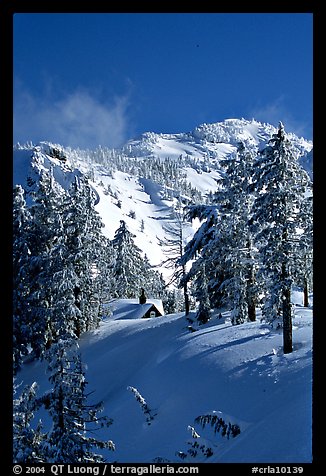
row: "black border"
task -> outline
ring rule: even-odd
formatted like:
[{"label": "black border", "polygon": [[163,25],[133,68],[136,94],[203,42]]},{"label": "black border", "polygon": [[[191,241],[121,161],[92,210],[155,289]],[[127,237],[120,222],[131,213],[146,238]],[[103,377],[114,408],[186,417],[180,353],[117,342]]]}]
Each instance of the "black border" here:
[{"label": "black border", "polygon": [[[242,2],[239,6],[235,2],[218,5],[217,12],[211,1],[206,8],[201,2],[202,9],[185,11],[184,7],[178,7],[174,2],[172,8],[164,1],[164,7],[157,6],[157,11],[153,11],[147,7],[123,11],[122,8],[114,10],[110,1],[109,9],[104,8],[105,2],[96,0],[90,1],[91,8],[86,8],[84,4],[78,9],[60,0],[48,0],[40,9],[40,3],[33,1],[0,0],[0,25],[1,83],[0,108],[2,120],[0,127],[1,153],[1,166],[0,170],[1,216],[1,283],[1,320],[3,329],[1,346],[1,377],[6,380],[2,393],[0,419],[0,434],[2,439],[0,444],[1,462],[8,463],[9,474],[12,474],[12,453],[11,449],[12,421],[12,324],[11,300],[12,292],[12,163],[13,129],[13,14],[18,13],[226,13],[312,13],[314,25],[314,89],[313,93],[314,123],[313,139],[314,143],[314,257],[315,265],[314,295],[313,380],[313,462],[309,464],[294,464],[305,468],[303,474],[317,474],[322,468],[322,404],[320,399],[322,388],[321,374],[323,370],[321,345],[323,340],[322,323],[325,318],[320,307],[322,299],[323,274],[324,268],[321,269],[323,245],[322,194],[321,189],[323,185],[322,162],[326,160],[321,152],[321,142],[323,122],[318,120],[319,108],[322,102],[322,88],[320,82],[322,77],[321,64],[322,45],[321,32],[324,26],[320,5],[312,1],[286,1],[270,4],[263,2]],[[216,469],[223,474],[229,470],[234,470],[240,475],[251,474],[251,468],[257,464],[230,463],[226,464],[221,463],[193,464],[199,467],[199,474]],[[257,466],[266,468],[270,465],[264,463]],[[273,463],[269,466],[275,468],[277,464]],[[292,466],[287,463],[282,466]]]}]

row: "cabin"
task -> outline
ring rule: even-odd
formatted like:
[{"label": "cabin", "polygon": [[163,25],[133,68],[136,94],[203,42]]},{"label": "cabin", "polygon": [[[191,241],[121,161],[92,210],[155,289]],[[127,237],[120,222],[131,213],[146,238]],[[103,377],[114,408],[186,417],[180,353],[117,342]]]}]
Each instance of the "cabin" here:
[{"label": "cabin", "polygon": [[141,308],[141,314],[142,314],[141,318],[149,318],[158,317],[164,315],[162,301],[155,300],[157,302],[147,302],[144,304],[138,304]]},{"label": "cabin", "polygon": [[139,305],[143,315],[140,317],[145,318],[149,318],[158,317],[164,315],[164,311],[162,301],[160,300],[148,300],[145,294],[145,292],[143,288],[142,287],[141,292],[141,293],[139,297]]},{"label": "cabin", "polygon": [[153,318],[161,316],[164,316],[164,310],[162,301],[159,299],[155,299],[147,298],[143,292],[138,299],[115,299],[109,303],[109,306],[112,311],[112,319],[134,319]]},{"label": "cabin", "polygon": [[164,312],[162,301],[157,299],[147,299],[147,302],[143,304],[140,304],[138,299],[115,299],[109,302],[108,306],[112,313],[111,318],[116,319],[134,319],[153,318],[165,315]]}]

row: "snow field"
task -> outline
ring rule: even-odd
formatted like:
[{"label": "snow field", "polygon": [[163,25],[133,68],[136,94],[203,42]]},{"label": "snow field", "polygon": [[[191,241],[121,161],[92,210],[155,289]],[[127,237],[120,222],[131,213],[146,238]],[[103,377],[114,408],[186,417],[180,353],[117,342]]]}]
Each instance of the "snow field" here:
[{"label": "snow field", "polygon": [[[294,353],[285,355],[282,351],[282,335],[280,331],[272,330],[259,321],[235,326],[230,325],[225,312],[221,320],[215,315],[207,325],[193,333],[189,332],[184,316],[179,314],[150,319],[134,320],[115,319],[116,315],[102,323],[99,329],[82,337],[80,345],[83,360],[87,366],[86,377],[89,383],[89,391],[95,390],[91,397],[92,402],[104,400],[104,413],[113,419],[113,425],[101,433],[103,437],[113,439],[117,450],[106,455],[109,461],[149,463],[159,457],[172,462],[311,462],[311,440],[312,372],[311,363],[312,311],[301,308],[296,310],[293,335]],[[197,416],[220,411],[225,420],[239,425],[241,432],[237,437],[228,439],[214,433],[209,426],[204,429],[193,421]],[[187,426],[193,426],[203,441],[211,447],[213,454],[209,459],[199,453],[195,458],[188,456],[183,460],[176,456],[177,451],[187,452],[192,437]],[[136,388],[156,415],[149,426],[146,422],[146,418],[131,392],[127,390],[128,385]]]}]

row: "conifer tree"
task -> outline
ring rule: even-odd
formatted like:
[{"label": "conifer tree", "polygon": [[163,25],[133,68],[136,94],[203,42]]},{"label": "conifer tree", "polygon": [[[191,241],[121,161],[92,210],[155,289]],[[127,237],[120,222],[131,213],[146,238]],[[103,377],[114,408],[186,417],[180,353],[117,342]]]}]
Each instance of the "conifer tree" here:
[{"label": "conifer tree", "polygon": [[[54,302],[57,298],[57,289],[54,290],[53,285],[59,275],[55,274],[62,269],[63,256],[61,251],[63,243],[63,225],[61,217],[58,211],[62,200],[62,193],[53,178],[52,171],[41,174],[38,190],[33,197],[33,202],[30,208],[31,220],[26,235],[26,239],[29,255],[21,271],[24,275],[27,292],[25,299],[25,317],[30,328],[31,342],[31,347],[36,357],[41,356],[53,337],[53,329],[51,329],[51,320],[54,324],[54,315],[56,308]],[[56,320],[60,319],[57,313]]]},{"label": "conifer tree", "polygon": [[25,210],[22,200],[22,191],[16,191],[14,208],[15,212],[14,231],[14,266],[16,270],[14,288],[14,351],[15,367],[19,368],[21,355],[25,353],[29,343],[36,357],[41,356],[48,347],[60,337],[79,337],[82,332],[96,328],[99,322],[99,309],[103,283],[99,281],[106,262],[103,258],[103,252],[107,241],[101,232],[103,224],[94,208],[94,197],[86,180],[76,178],[75,186],[69,193],[64,191],[54,179],[51,171],[42,173],[37,190],[33,195],[33,201],[29,211]]},{"label": "conifer tree", "polygon": [[[221,304],[222,300],[221,284],[225,278],[226,271],[224,265],[225,257],[219,253],[216,240],[217,230],[217,225],[219,222],[219,213],[217,205],[213,204],[209,205],[202,205],[188,206],[187,213],[187,219],[190,221],[197,218],[201,221],[201,225],[194,235],[192,239],[186,244],[183,257],[180,260],[180,264],[185,264],[192,261],[191,267],[187,274],[182,278],[181,283],[185,281],[194,283],[192,292],[196,298],[200,292],[200,283],[197,287],[196,281],[196,277],[200,275],[205,264],[205,272],[207,279],[207,286],[210,302],[212,307],[217,307]],[[222,235],[220,235],[218,244],[223,245]]]},{"label": "conifer tree", "polygon": [[53,422],[52,428],[47,435],[47,462],[64,463],[85,463],[104,462],[103,455],[94,452],[94,448],[114,450],[114,445],[112,441],[103,441],[88,435],[101,428],[111,425],[112,420],[105,416],[97,416],[103,408],[101,403],[91,405],[87,403],[87,395],[84,390],[87,384],[76,340],[70,339],[59,341],[51,346],[46,356],[48,362],[49,380],[53,387],[51,391],[38,400],[47,408]]},{"label": "conifer tree", "polygon": [[170,314],[184,311],[184,297],[182,291],[178,288],[174,288],[170,289],[166,288],[164,292],[162,300],[164,308],[166,314]]},{"label": "conifer tree", "polygon": [[94,194],[86,178],[76,176],[68,197],[69,202],[65,205],[65,216],[64,220],[67,260],[71,266],[76,277],[76,282],[73,291],[75,304],[81,314],[75,324],[75,333],[78,337],[82,332],[96,328],[99,324],[101,297],[104,292],[102,277],[107,274],[107,262],[111,263],[106,254],[108,248],[107,241],[102,232],[103,223],[94,205]]},{"label": "conifer tree", "polygon": [[237,152],[233,157],[224,161],[225,173],[219,183],[220,187],[211,198],[211,204],[189,207],[188,215],[189,219],[199,218],[202,224],[185,248],[185,254],[183,261],[195,260],[186,278],[193,281],[195,297],[200,296],[202,289],[200,276],[204,266],[207,280],[207,286],[209,297],[212,307],[217,307],[223,304],[232,307],[232,324],[239,324],[247,320],[255,320],[255,296],[256,292],[255,279],[255,264],[253,242],[249,225],[253,198],[250,192],[250,179],[252,172],[253,156],[244,148],[243,144],[239,144]]},{"label": "conifer tree", "polygon": [[144,264],[144,260],[141,255],[141,251],[134,242],[135,235],[132,234],[127,228],[125,221],[121,219],[119,228],[116,230],[115,235],[112,241],[113,248],[116,254],[116,263],[113,272],[114,292],[114,296],[121,298],[132,298],[138,295],[143,286],[144,272],[145,274]]},{"label": "conifer tree", "polygon": [[[26,386],[19,397],[13,399],[13,463],[22,463],[24,464],[46,462],[44,449],[44,445],[46,434],[42,432],[42,421],[39,422],[35,429],[33,428],[32,423],[38,406],[36,394],[37,388],[36,381],[30,387]],[[14,396],[17,392],[17,386],[14,384]]]},{"label": "conifer tree", "polygon": [[13,301],[13,369],[15,374],[18,371],[21,365],[23,357],[28,354],[28,348],[31,338],[30,326],[27,318],[26,299],[29,293],[28,282],[29,277],[26,273],[30,252],[28,246],[28,240],[27,236],[31,220],[31,216],[26,204],[23,188],[19,185],[14,188],[13,201]]},{"label": "conifer tree", "polygon": [[277,133],[273,135],[266,147],[262,150],[255,164],[254,186],[257,194],[253,207],[253,224],[259,244],[262,264],[261,273],[265,280],[266,294],[263,309],[263,315],[267,321],[271,322],[281,316],[283,324],[283,347],[284,353],[292,353],[292,323],[291,290],[294,278],[293,269],[296,244],[298,239],[297,221],[299,210],[309,183],[309,176],[301,167],[297,161],[297,157],[287,137],[282,123],[280,123]]},{"label": "conifer tree", "polygon": [[297,244],[297,249],[295,259],[295,283],[303,289],[303,303],[304,307],[309,307],[309,293],[312,289],[313,285],[313,207],[312,186],[311,188],[311,192],[307,192],[307,196],[303,200],[299,211],[298,224],[300,229],[300,233]]},{"label": "conifer tree", "polygon": [[166,284],[163,275],[156,270],[150,263],[146,253],[143,260],[143,266],[141,272],[142,276],[141,277],[141,287],[145,289],[148,297],[159,299],[163,299],[165,294]]},{"label": "conifer tree", "polygon": [[114,269],[116,265],[116,251],[113,246],[111,241],[103,235],[102,239],[101,252],[96,259],[96,266],[92,268],[94,272],[93,276],[94,284],[96,291],[97,298],[102,308],[103,303],[108,303],[113,296],[114,296],[115,284],[113,277]]},{"label": "conifer tree", "polygon": [[[251,179],[253,171],[253,155],[240,143],[234,157],[224,161],[226,168],[226,173],[223,179],[223,189],[217,194],[216,198],[220,211],[224,210],[222,222],[217,225],[228,239],[222,241],[226,249],[222,251],[228,271],[228,275],[221,285],[233,306],[231,317],[233,324],[239,324],[247,320],[254,321],[256,317],[255,311],[257,288],[255,281],[256,268],[257,266],[252,234],[250,225],[253,196],[251,192]],[[221,233],[218,231],[217,236]]]}]

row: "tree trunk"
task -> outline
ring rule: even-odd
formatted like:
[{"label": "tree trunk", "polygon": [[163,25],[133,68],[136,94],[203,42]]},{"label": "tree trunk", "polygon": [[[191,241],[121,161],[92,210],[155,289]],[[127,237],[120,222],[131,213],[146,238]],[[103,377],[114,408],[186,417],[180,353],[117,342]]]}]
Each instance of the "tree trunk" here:
[{"label": "tree trunk", "polygon": [[[282,303],[283,325],[283,350],[284,354],[292,353],[293,349],[292,342],[292,323],[291,300],[291,285],[289,273],[288,268],[288,251],[287,247],[288,235],[287,229],[288,228],[284,227],[283,234],[284,260],[282,264],[281,272],[282,292]],[[283,204],[286,210],[286,203]]]},{"label": "tree trunk", "polygon": [[[188,289],[188,284],[186,278],[186,267],[184,266],[182,266],[182,270],[183,288],[184,297],[185,311],[185,316],[188,316],[190,312],[190,307]],[[182,254],[181,252],[181,256],[182,258]]]},{"label": "tree trunk", "polygon": [[252,300],[248,301],[248,317],[251,322],[257,321],[256,320],[256,307],[254,301],[251,299]]},{"label": "tree trunk", "polygon": [[290,353],[293,351],[292,338],[292,323],[291,300],[291,287],[286,283],[287,275],[286,269],[285,265],[282,265],[283,290],[282,295],[283,301],[282,305],[283,323],[283,350],[284,354]]},{"label": "tree trunk", "polygon": [[184,288],[184,293],[185,311],[185,315],[188,316],[190,312],[189,296],[187,287],[187,283],[185,283]]},{"label": "tree trunk", "polygon": [[[60,367],[59,373],[61,380],[60,385],[59,383],[59,388],[56,405],[57,406],[58,424],[58,428],[60,429],[60,433],[63,435],[65,431],[64,404],[64,394],[63,385],[64,373],[63,362],[61,361],[59,365]],[[62,357],[62,351],[61,353],[61,359]]]},{"label": "tree trunk", "polygon": [[249,271],[249,275],[247,283],[247,298],[248,316],[249,320],[253,322],[256,321],[256,312],[255,297],[253,291],[254,279],[254,270],[253,266],[251,266]]},{"label": "tree trunk", "polygon": [[81,334],[81,330],[80,325],[78,317],[75,323],[75,334],[77,338],[79,338]]},{"label": "tree trunk", "polygon": [[303,302],[304,307],[309,307],[309,296],[308,283],[306,278],[304,278],[304,287],[303,292],[304,304]]}]

